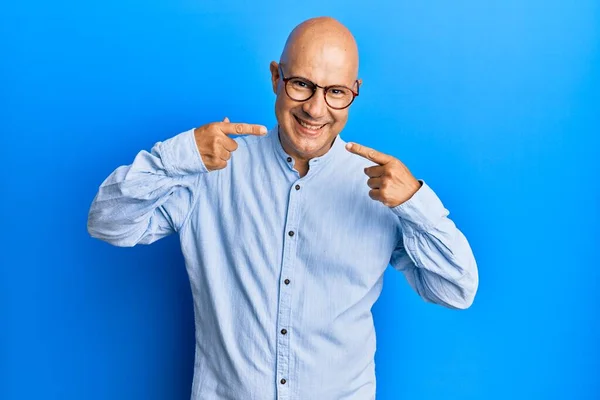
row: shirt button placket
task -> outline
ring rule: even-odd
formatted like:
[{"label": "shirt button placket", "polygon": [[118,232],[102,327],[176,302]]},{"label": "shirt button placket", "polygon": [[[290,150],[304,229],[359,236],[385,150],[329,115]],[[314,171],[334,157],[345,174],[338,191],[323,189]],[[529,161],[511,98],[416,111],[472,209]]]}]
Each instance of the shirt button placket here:
[{"label": "shirt button placket", "polygon": [[277,350],[277,374],[278,382],[277,389],[277,400],[291,400],[289,396],[290,374],[290,334],[289,330],[291,315],[291,291],[293,288],[290,284],[294,270],[297,238],[297,211],[300,192],[299,193],[300,185],[296,183],[290,190],[286,223],[286,234],[284,238],[284,249],[281,273],[282,278],[286,278],[281,281],[278,321]]}]

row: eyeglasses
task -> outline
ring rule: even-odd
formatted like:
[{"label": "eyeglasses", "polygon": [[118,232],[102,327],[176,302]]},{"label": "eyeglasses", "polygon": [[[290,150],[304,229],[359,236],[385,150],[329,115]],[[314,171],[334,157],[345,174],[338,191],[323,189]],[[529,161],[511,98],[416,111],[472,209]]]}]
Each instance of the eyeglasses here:
[{"label": "eyeglasses", "polygon": [[338,110],[344,109],[350,106],[350,105],[359,94],[358,89],[359,88],[358,79],[356,82],[357,92],[343,85],[320,86],[305,78],[296,76],[289,77],[285,78],[280,62],[279,67],[279,71],[285,86],[286,93],[292,100],[300,102],[309,100],[316,92],[318,87],[323,89],[324,98],[327,105],[333,109]]}]

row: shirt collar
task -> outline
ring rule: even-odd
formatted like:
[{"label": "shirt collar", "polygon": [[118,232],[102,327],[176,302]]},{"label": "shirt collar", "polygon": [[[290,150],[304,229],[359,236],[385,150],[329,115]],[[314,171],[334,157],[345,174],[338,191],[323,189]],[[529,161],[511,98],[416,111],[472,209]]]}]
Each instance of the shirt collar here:
[{"label": "shirt collar", "polygon": [[[331,160],[339,157],[345,150],[345,142],[338,133],[330,149],[326,153],[321,156],[313,158],[309,160],[309,168],[313,170],[320,168],[326,164]],[[279,138],[279,125],[275,125],[268,133],[267,137],[269,137],[271,141],[277,157],[291,169],[293,169],[295,161],[284,149]]]}]

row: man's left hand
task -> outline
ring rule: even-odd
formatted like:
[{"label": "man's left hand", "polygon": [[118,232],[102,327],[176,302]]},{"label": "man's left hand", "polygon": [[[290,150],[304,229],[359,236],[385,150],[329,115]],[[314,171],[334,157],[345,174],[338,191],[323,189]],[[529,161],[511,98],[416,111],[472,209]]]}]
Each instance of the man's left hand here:
[{"label": "man's left hand", "polygon": [[385,205],[393,208],[403,203],[412,197],[418,190],[421,186],[421,182],[416,179],[402,162],[394,157],[359,144],[348,142],[345,148],[352,153],[359,155],[379,165],[371,166],[364,169],[365,174],[369,177],[367,183],[370,188],[369,195],[372,199],[382,202]]}]

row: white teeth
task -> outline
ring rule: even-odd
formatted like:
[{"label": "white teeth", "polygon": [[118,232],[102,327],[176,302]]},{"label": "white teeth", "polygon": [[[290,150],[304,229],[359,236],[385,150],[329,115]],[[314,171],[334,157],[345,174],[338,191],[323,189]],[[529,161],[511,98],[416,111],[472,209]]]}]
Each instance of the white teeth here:
[{"label": "white teeth", "polygon": [[316,131],[323,127],[325,125],[311,125],[307,124],[303,121],[299,119],[296,119],[299,121],[300,125],[310,130],[312,130]]}]

